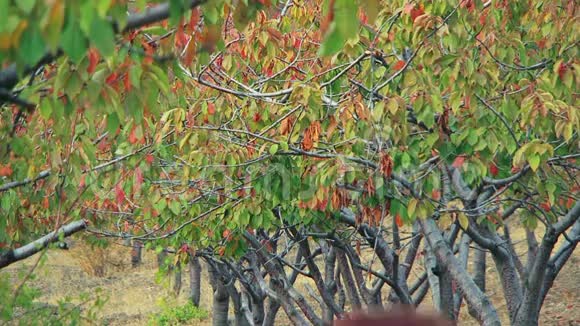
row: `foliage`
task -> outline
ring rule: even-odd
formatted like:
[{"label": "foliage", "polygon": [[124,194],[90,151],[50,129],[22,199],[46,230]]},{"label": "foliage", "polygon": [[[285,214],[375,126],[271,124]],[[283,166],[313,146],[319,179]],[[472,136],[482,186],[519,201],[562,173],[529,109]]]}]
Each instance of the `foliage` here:
[{"label": "foliage", "polygon": [[179,325],[197,320],[202,320],[208,318],[208,312],[188,302],[187,304],[180,306],[173,306],[166,303],[163,306],[162,312],[155,314],[150,315],[149,324],[150,325],[162,326],[167,325]]}]

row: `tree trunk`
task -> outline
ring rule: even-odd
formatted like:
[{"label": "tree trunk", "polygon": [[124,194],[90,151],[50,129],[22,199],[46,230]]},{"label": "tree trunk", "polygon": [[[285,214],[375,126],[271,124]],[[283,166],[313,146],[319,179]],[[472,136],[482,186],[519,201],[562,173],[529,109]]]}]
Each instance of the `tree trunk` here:
[{"label": "tree trunk", "polygon": [[211,284],[213,288],[213,295],[212,318],[212,325],[217,326],[228,326],[229,295],[224,285],[219,276],[217,271],[212,265],[212,264],[207,264],[208,268],[209,278]]},{"label": "tree trunk", "polygon": [[[464,232],[460,241],[459,248],[459,253],[458,258],[463,268],[467,270],[468,261],[469,255],[469,247],[471,240],[469,236]],[[453,309],[455,317],[458,317],[460,312],[463,298],[463,294],[460,288],[456,289],[456,293],[454,295]]]},{"label": "tree trunk", "polygon": [[181,263],[179,262],[178,261],[173,270],[173,279],[174,277],[173,290],[175,297],[179,296],[180,290],[181,292],[182,282],[182,272]]},{"label": "tree trunk", "polygon": [[440,289],[439,279],[437,276],[438,269],[436,260],[435,256],[430,248],[425,243],[425,248],[424,263],[427,274],[427,278],[429,286],[431,293],[433,307],[438,311],[441,312]]},{"label": "tree trunk", "polygon": [[344,286],[349,299],[352,311],[360,310],[361,306],[361,302],[358,294],[356,285],[352,275],[350,267],[346,258],[343,254],[337,255],[337,260],[338,266],[340,270],[340,275],[342,278]]},{"label": "tree trunk", "polygon": [[255,325],[263,325],[265,319],[265,315],[264,300],[262,297],[261,300],[256,300],[255,297],[252,301],[252,311]]},{"label": "tree trunk", "polygon": [[[476,244],[476,249],[474,253],[474,274],[473,278],[474,282],[484,294],[486,290],[486,251],[480,246]],[[468,306],[468,312],[472,317],[476,318],[477,312],[471,307],[473,306]]]},{"label": "tree trunk", "polygon": [[190,293],[189,298],[194,306],[198,307],[200,303],[201,291],[201,265],[198,256],[192,256],[189,261],[190,287]]},{"label": "tree trunk", "polygon": [[486,295],[480,290],[466,271],[459,263],[446,242],[443,238],[439,229],[433,219],[429,218],[419,220],[422,228],[422,232],[427,241],[429,247],[431,247],[439,262],[445,264],[451,275],[465,295],[466,300],[470,306],[472,306],[477,313],[477,319],[484,325],[501,325],[497,312]]},{"label": "tree trunk", "polygon": [[168,250],[164,249],[162,251],[157,254],[157,266],[159,270],[163,269],[165,266],[165,261],[167,257],[167,251]]},{"label": "tree trunk", "polygon": [[132,246],[131,257],[131,263],[133,268],[134,268],[141,264],[142,260],[142,250],[143,244],[142,242],[137,240],[133,240]]},{"label": "tree trunk", "polygon": [[[326,248],[326,256],[324,260],[325,264],[324,273],[324,288],[328,290],[329,296],[333,299],[336,292],[336,286],[337,288],[335,272],[336,258],[336,253],[334,248]],[[332,309],[329,308],[328,305],[325,305],[324,312],[324,318],[326,323],[332,323],[334,316]],[[344,307],[338,307],[342,309]]]}]

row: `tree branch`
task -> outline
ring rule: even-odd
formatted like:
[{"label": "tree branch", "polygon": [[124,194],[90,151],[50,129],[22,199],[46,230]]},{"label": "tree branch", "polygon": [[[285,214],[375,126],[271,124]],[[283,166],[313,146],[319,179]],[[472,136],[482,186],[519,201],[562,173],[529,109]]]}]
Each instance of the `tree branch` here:
[{"label": "tree branch", "polygon": [[45,248],[50,244],[58,241],[61,234],[65,237],[67,237],[86,228],[87,224],[83,219],[78,221],[75,221],[63,226],[63,227],[19,248],[10,250],[0,255],[0,269],[1,269],[11,264],[29,257],[39,252]]}]

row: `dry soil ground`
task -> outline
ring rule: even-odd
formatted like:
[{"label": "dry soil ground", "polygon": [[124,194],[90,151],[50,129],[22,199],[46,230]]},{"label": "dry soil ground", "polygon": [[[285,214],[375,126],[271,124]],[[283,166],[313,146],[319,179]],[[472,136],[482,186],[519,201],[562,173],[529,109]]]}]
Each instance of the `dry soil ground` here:
[{"label": "dry soil ground", "polygon": [[[160,300],[171,298],[181,305],[187,302],[187,291],[189,283],[188,272],[184,270],[182,291],[176,299],[172,297],[169,284],[156,283],[156,256],[154,252],[144,252],[144,263],[134,269],[130,265],[130,248],[115,244],[111,245],[108,250],[94,252],[81,242],[76,241],[69,250],[49,250],[47,254],[48,258],[45,264],[36,270],[38,277],[29,284],[40,288],[43,294],[39,301],[52,304],[66,296],[77,297],[82,291],[93,295],[99,287],[108,300],[99,314],[99,319],[94,323],[101,325],[146,325],[150,315],[160,311]],[[541,325],[580,325],[580,254],[577,250],[556,281],[547,299],[541,314]],[[492,293],[492,299],[507,326],[505,306],[493,268],[491,265],[487,281]],[[193,321],[191,325],[211,325],[211,288],[204,268],[201,307],[210,312],[210,318],[202,321]],[[12,266],[7,270],[14,274],[18,269],[30,267],[37,258],[33,257]],[[476,325],[463,308],[459,325]],[[101,266],[103,276],[95,276],[93,268]],[[288,324],[288,320],[280,313],[279,325]],[[424,305],[429,306],[429,294]],[[304,289],[304,284],[298,284],[299,288]],[[521,242],[517,245],[526,245]]]}]

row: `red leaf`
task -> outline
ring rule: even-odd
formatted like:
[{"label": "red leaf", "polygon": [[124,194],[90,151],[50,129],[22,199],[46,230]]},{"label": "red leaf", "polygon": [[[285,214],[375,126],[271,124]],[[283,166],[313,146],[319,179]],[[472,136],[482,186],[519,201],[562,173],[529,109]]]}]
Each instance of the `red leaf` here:
[{"label": "red leaf", "polygon": [[560,79],[563,80],[564,76],[567,70],[567,64],[562,62],[558,68],[558,74]]},{"label": "red leaf", "polygon": [[111,73],[108,77],[107,76],[106,83],[110,85],[116,81],[118,76],[117,72],[115,72]]},{"label": "red leaf", "polygon": [[551,210],[551,206],[549,202],[550,201],[546,201],[541,203],[540,202],[540,207],[546,212],[550,212]]},{"label": "red leaf", "polygon": [[410,10],[410,15],[413,22],[417,19],[416,18],[424,14],[424,7],[421,3],[419,6],[415,6],[414,8]]},{"label": "red leaf", "polygon": [[489,168],[491,175],[495,176],[493,177],[497,176],[497,175],[499,171],[498,167],[494,164],[496,163],[491,162],[489,166]]},{"label": "red leaf", "polygon": [[135,171],[135,179],[138,184],[142,184],[144,180],[143,174],[141,169],[138,166]]},{"label": "red leaf", "polygon": [[183,22],[184,21],[180,21],[178,25],[177,32],[176,30],[175,37],[175,45],[176,47],[181,49],[182,48],[187,44],[187,37],[184,31]]},{"label": "red leaf", "polygon": [[255,122],[259,122],[261,120],[261,116],[259,112],[256,112],[253,117],[253,121]]},{"label": "red leaf", "polygon": [[85,176],[87,176],[83,174],[80,179],[79,184],[79,188],[84,188],[86,185]]},{"label": "red leaf", "polygon": [[439,190],[435,189],[433,189],[432,192],[431,196],[434,200],[439,201],[441,197],[441,192]]},{"label": "red leaf", "polygon": [[465,155],[460,155],[456,157],[452,165],[453,167],[458,168],[462,167],[465,161],[466,157]]},{"label": "red leaf", "polygon": [[134,178],[135,180],[133,186],[133,193],[140,193],[142,184],[143,184],[144,179],[142,171],[138,166],[135,170],[134,174]]},{"label": "red leaf", "polygon": [[88,52],[89,66],[88,64],[87,71],[90,75],[91,74],[94,72],[95,68],[99,61],[100,57],[98,51],[94,48],[90,48]]},{"label": "red leaf", "polygon": [[365,25],[368,24],[368,18],[366,14],[363,10],[360,10],[359,13],[359,18],[361,22],[361,24]]},{"label": "red leaf", "polygon": [[196,8],[191,11],[190,21],[189,19],[188,27],[191,32],[195,32],[195,28],[196,29],[201,17],[200,11],[199,8]]},{"label": "red leaf", "polygon": [[150,165],[153,163],[154,159],[154,158],[152,154],[148,154],[145,156],[145,160],[149,166]]},{"label": "red leaf", "polygon": [[120,205],[125,201],[126,197],[125,193],[121,185],[119,184],[117,184],[115,188],[116,200],[118,205]]},{"label": "red leaf", "polygon": [[567,210],[568,209],[570,209],[574,203],[574,199],[572,197],[568,197],[566,205]]},{"label": "red leaf", "polygon": [[131,131],[128,137],[129,142],[132,144],[136,144],[139,140],[136,135],[136,126],[134,126]]}]

